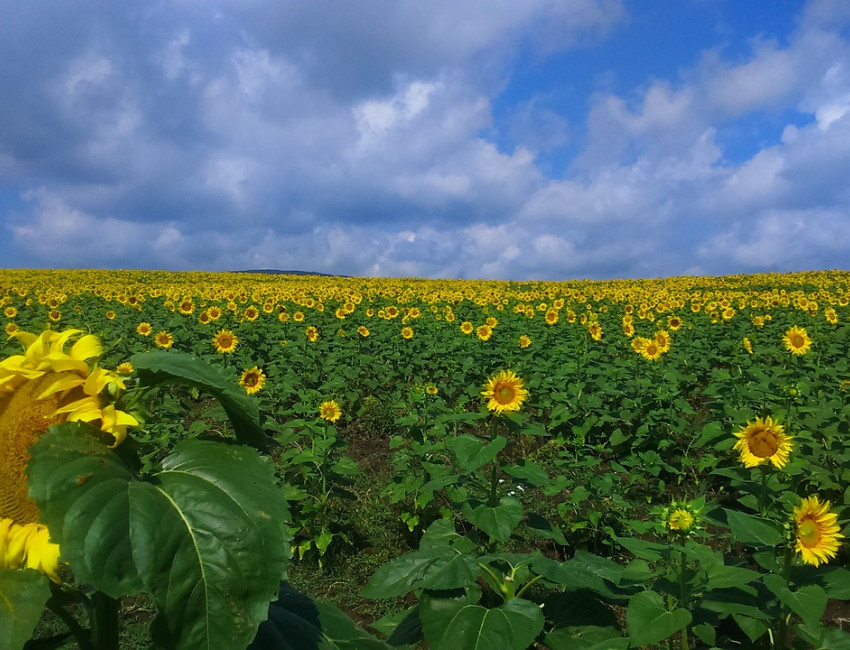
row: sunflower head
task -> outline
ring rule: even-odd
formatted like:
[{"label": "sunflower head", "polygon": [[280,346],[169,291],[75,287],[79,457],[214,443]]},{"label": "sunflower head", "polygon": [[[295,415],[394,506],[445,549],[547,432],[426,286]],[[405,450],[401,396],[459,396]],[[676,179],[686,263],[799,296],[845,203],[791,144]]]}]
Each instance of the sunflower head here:
[{"label": "sunflower head", "polygon": [[223,354],[230,354],[234,352],[238,346],[239,340],[237,336],[230,330],[222,329],[217,332],[213,338],[212,343],[218,353]]},{"label": "sunflower head", "polygon": [[499,415],[506,411],[519,411],[529,392],[524,388],[522,379],[511,370],[502,370],[488,379],[482,392],[482,396],[488,399],[487,408]]},{"label": "sunflower head", "polygon": [[334,400],[322,402],[319,408],[319,414],[320,418],[328,422],[333,423],[337,421],[341,416],[341,410],[339,406]]},{"label": "sunflower head", "polygon": [[792,522],[794,528],[795,550],[803,562],[816,566],[827,562],[837,554],[843,536],[837,523],[837,514],[830,512],[830,501],[821,502],[816,494],[802,500],[801,504],[794,508]]},{"label": "sunflower head", "polygon": [[785,334],[783,338],[783,342],[787,350],[796,356],[800,356],[806,354],[811,348],[812,343],[805,329],[797,326],[792,326]]},{"label": "sunflower head", "polygon": [[260,367],[255,366],[251,368],[244,370],[239,379],[239,383],[245,390],[247,394],[254,394],[258,392],[264,387],[266,380],[266,376]]},{"label": "sunflower head", "polygon": [[784,432],[784,428],[769,417],[763,418],[757,417],[755,421],[741,428],[735,435],[738,439],[733,448],[740,453],[740,459],[746,468],[751,468],[769,462],[779,470],[787,464],[793,446],[792,437]]}]

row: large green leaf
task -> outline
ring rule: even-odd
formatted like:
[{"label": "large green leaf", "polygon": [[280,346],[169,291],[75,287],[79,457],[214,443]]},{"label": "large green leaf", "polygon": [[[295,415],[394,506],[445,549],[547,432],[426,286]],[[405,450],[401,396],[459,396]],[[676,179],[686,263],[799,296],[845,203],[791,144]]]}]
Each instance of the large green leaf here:
[{"label": "large green leaf", "polygon": [[259,627],[256,637],[249,647],[250,650],[389,650],[389,646],[370,635],[359,627],[343,612],[332,605],[316,601],[294,589],[286,583],[280,583],[280,597],[269,606],[269,617]]},{"label": "large green leaf", "polygon": [[67,423],[53,427],[32,446],[28,468],[31,495],[38,505],[42,521],[49,527],[52,538],[60,545],[62,560],[70,564],[78,581],[93,585],[99,590],[114,598],[139,592],[143,589],[132,556],[129,531],[129,485],[133,475],[116,453],[99,436],[98,430],[81,423]]},{"label": "large green leaf", "polygon": [[778,526],[767,520],[733,510],[724,509],[728,522],[735,540],[745,544],[759,546],[776,546],[782,543],[784,539],[783,533]]},{"label": "large green leaf", "polygon": [[502,542],[506,541],[523,518],[522,504],[516,499],[512,497],[502,497],[497,506],[493,507],[483,504],[473,506],[468,502],[463,505],[462,512],[469,521],[496,540]]},{"label": "large green leaf", "polygon": [[690,612],[681,608],[677,608],[672,611],[666,609],[661,595],[653,591],[644,591],[632,597],[627,610],[627,621],[629,636],[635,646],[642,646],[656,643],[671,636],[689,624],[692,619]]},{"label": "large green leaf", "polygon": [[288,553],[286,531],[289,513],[275,482],[272,466],[249,448],[192,439],[180,444],[164,460],[154,482],[132,482],[130,488],[130,526],[133,554],[139,574],[156,602],[160,613],[154,630],[160,642],[167,647],[201,649],[245,647],[255,635],[258,625],[267,618],[268,607],[284,574]]},{"label": "large green leaf", "polygon": [[540,607],[534,603],[521,598],[512,599],[502,606],[490,609],[461,600],[424,598],[420,608],[420,616],[425,637],[431,650],[525,650],[543,629],[544,617]]},{"label": "large green leaf", "polygon": [[801,587],[795,591],[791,591],[783,578],[775,574],[768,574],[763,577],[764,585],[796,614],[801,618],[806,625],[816,625],[820,620],[825,610],[828,598],[824,589],[817,585],[808,585]]},{"label": "large green leaf", "polygon": [[246,394],[239,386],[235,373],[227,373],[221,368],[210,364],[190,354],[162,350],[134,354],[131,361],[143,385],[178,384],[189,385],[215,397],[221,404],[234,427],[237,438],[242,442],[261,449],[267,449],[275,442],[265,434],[259,423],[259,411],[257,402]]},{"label": "large green leaf", "polygon": [[50,591],[45,576],[34,570],[26,569],[21,571],[0,570],[0,629],[2,633],[0,640],[0,650],[18,650],[22,648],[31,635],[42,614],[45,605],[50,596]]},{"label": "large green leaf", "polygon": [[461,435],[451,440],[451,447],[459,466],[466,472],[471,472],[492,461],[507,444],[507,438],[499,436],[489,442],[483,439],[470,435]]},{"label": "large green leaf", "polygon": [[476,558],[449,548],[431,547],[391,560],[379,568],[369,580],[363,591],[364,596],[371,598],[386,598],[400,596],[418,588],[439,589],[451,589],[464,587],[474,583],[479,575],[479,567]]}]

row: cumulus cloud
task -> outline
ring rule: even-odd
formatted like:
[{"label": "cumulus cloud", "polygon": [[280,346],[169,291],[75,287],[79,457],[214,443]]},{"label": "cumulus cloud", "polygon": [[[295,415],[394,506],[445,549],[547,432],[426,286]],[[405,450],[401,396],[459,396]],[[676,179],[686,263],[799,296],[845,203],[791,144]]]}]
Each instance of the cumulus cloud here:
[{"label": "cumulus cloud", "polygon": [[[0,133],[0,185],[19,199],[0,218],[9,243],[4,257],[22,266],[156,266],[179,269],[299,268],[332,273],[445,277],[541,278],[647,276],[841,266],[849,258],[850,80],[847,2],[819,0],[804,5],[793,31],[780,39],[753,33],[745,49],[732,55],[720,44],[683,63],[677,77],[651,78],[622,93],[597,85],[582,120],[567,119],[556,102],[534,92],[507,107],[496,126],[493,111],[520,59],[541,62],[559,52],[601,45],[627,23],[632,5],[619,0],[435,2],[348,3],[147,3],[128,12],[91,0],[72,12],[61,5],[52,16],[25,2],[0,7],[0,83],[11,90],[0,99],[5,121]],[[728,134],[762,115],[770,126],[748,153],[730,152]],[[564,155],[564,165],[544,165],[539,156]]]}]

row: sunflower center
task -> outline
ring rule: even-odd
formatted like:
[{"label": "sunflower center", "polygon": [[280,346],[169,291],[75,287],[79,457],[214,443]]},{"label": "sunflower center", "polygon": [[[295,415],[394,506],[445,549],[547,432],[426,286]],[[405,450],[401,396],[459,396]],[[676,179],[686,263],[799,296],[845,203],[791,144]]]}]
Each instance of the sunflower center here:
[{"label": "sunflower center", "polygon": [[817,546],[821,539],[821,530],[817,523],[812,518],[806,518],[798,525],[797,532],[797,536],[801,543],[808,548],[812,548]]},{"label": "sunflower center", "polygon": [[800,348],[804,346],[804,339],[800,334],[792,333],[789,338],[792,346],[796,348]]},{"label": "sunflower center", "polygon": [[494,399],[499,403],[503,405],[511,404],[514,400],[516,396],[516,391],[513,386],[507,384],[503,384],[494,389]]},{"label": "sunflower center", "polygon": [[244,380],[245,385],[249,387],[253,387],[257,385],[258,381],[258,376],[254,374],[247,374]]},{"label": "sunflower center", "polygon": [[751,434],[748,441],[748,445],[751,453],[760,458],[769,458],[776,454],[779,448],[779,441],[778,437],[772,430],[765,428],[761,428]]}]

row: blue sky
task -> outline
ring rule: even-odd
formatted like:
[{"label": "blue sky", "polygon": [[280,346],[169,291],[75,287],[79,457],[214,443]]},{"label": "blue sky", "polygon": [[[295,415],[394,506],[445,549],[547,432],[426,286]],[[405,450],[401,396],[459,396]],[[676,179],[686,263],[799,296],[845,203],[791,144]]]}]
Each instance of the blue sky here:
[{"label": "blue sky", "polygon": [[297,269],[350,275],[512,279],[623,278],[850,268],[850,3],[845,0],[514,0],[284,1],[220,0],[24,2],[0,2],[0,268],[158,268],[178,270]]}]

